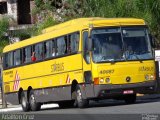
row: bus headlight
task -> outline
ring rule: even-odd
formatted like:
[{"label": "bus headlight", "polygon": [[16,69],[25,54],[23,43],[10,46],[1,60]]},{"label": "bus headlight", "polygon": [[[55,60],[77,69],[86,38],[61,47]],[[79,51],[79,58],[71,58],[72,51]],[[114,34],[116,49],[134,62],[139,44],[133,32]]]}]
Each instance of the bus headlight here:
[{"label": "bus headlight", "polygon": [[147,74],[146,76],[145,74],[145,80],[154,80],[156,78],[154,77],[156,76],[152,75]]},{"label": "bus headlight", "polygon": [[110,78],[106,78],[106,83],[110,83]]},{"label": "bus headlight", "polygon": [[149,80],[149,75],[145,75],[145,80]]},{"label": "bus headlight", "polygon": [[100,83],[103,83],[104,81],[104,79],[102,77],[100,80]]},{"label": "bus headlight", "polygon": [[155,76],[154,75],[150,75],[150,80],[154,80],[155,78]]}]

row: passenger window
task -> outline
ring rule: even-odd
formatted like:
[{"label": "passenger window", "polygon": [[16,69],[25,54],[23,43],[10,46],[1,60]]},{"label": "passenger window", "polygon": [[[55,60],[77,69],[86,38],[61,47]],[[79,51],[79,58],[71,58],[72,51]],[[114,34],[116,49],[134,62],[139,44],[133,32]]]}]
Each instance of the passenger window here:
[{"label": "passenger window", "polygon": [[4,55],[4,61],[6,62],[3,62],[4,68],[8,68],[9,64],[8,66],[8,61],[9,57],[8,59],[8,53]]},{"label": "passenger window", "polygon": [[5,57],[5,68],[12,67],[13,65],[13,54],[14,53],[10,52],[6,54]]},{"label": "passenger window", "polygon": [[20,65],[22,61],[21,58],[22,58],[21,54],[21,50],[17,50],[13,52],[14,58],[14,66]]},{"label": "passenger window", "polygon": [[4,66],[4,68],[8,68],[9,67],[8,58],[9,60],[8,56],[9,58],[8,54],[9,53],[5,54],[5,58],[4,61],[6,62],[3,62]]},{"label": "passenger window", "polygon": [[56,48],[56,41],[54,39],[52,42],[52,55],[53,57],[57,55],[59,55],[55,53],[57,53]]},{"label": "passenger window", "polygon": [[73,52],[77,52],[79,48],[79,33],[74,33],[70,35],[70,38],[71,42],[70,40],[71,49],[72,54]]},{"label": "passenger window", "polygon": [[67,54],[72,53],[71,48],[71,35],[68,36],[67,49],[67,53],[69,53]]},{"label": "passenger window", "polygon": [[44,42],[44,57],[47,58],[51,57],[52,55],[52,41],[46,41],[48,42]]},{"label": "passenger window", "polygon": [[57,55],[64,55],[66,51],[66,46],[65,37],[59,37],[61,38],[57,38]]},{"label": "passenger window", "polygon": [[89,50],[88,45],[88,31],[84,31],[83,34],[83,55],[84,59],[88,65],[90,62]]},{"label": "passenger window", "polygon": [[26,63],[31,62],[31,55],[32,57],[31,50],[31,46],[24,48],[23,53],[23,62]]},{"label": "passenger window", "polygon": [[31,57],[31,61],[34,62],[37,60],[36,57],[35,45],[33,45],[32,48]]},{"label": "passenger window", "polygon": [[43,58],[43,44],[41,43],[37,44],[35,46],[35,51],[34,50],[31,52],[35,52],[33,53],[31,54],[35,54],[36,60],[42,60]]}]

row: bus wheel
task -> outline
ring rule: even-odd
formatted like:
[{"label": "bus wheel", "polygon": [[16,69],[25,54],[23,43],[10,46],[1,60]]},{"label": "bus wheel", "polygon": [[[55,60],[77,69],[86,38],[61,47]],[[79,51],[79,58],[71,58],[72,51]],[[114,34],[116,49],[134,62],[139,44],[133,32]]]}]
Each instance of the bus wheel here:
[{"label": "bus wheel", "polygon": [[75,102],[76,106],[80,107],[78,108],[83,108],[88,107],[89,103],[90,102],[86,99],[83,99],[82,96],[82,94],[79,86],[77,84],[76,89],[76,97]]},{"label": "bus wheel", "polygon": [[26,97],[25,96],[24,92],[22,92],[21,95],[21,105],[24,112],[26,112],[30,110],[30,106],[28,101]]},{"label": "bus wheel", "polygon": [[132,104],[136,102],[136,94],[132,94],[130,95],[126,95],[124,99],[127,105],[128,104]]},{"label": "bus wheel", "polygon": [[33,90],[31,90],[29,96],[29,100],[30,106],[32,111],[39,111],[41,107],[41,105],[38,101],[37,103],[35,97]]}]

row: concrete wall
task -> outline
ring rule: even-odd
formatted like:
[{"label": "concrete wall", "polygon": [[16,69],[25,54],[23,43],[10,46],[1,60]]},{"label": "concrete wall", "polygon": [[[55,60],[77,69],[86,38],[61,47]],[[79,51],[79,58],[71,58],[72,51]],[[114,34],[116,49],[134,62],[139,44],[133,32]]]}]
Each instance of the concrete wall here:
[{"label": "concrete wall", "polygon": [[0,0],[0,2],[7,2],[7,0]]},{"label": "concrete wall", "polygon": [[[11,26],[19,25],[18,24],[18,17],[22,17],[20,16],[18,16],[18,0],[7,0],[8,15],[10,17],[11,21]],[[30,0],[30,9],[31,13],[32,11],[35,6],[34,0]],[[35,16],[31,16],[31,24],[34,24],[36,20]],[[0,0],[1,3],[2,0]],[[25,14],[25,11],[24,12]]]},{"label": "concrete wall", "polygon": [[[34,0],[31,0],[30,3],[31,14],[33,12],[33,8],[35,8],[35,4]],[[34,16],[31,16],[31,22],[32,24],[36,23],[37,19],[36,15],[32,15]]]},{"label": "concrete wall", "polygon": [[13,25],[17,24],[17,20],[18,16],[17,11],[17,0],[8,0],[7,4],[8,10],[8,16],[11,17],[11,25]]}]

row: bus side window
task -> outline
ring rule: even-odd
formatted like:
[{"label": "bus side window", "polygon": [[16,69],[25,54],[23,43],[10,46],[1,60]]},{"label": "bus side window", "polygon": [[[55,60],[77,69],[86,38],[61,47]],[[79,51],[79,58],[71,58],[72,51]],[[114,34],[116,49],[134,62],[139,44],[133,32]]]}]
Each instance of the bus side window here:
[{"label": "bus side window", "polygon": [[71,35],[68,35],[67,48],[67,52],[68,54],[72,53],[71,48]]},{"label": "bus side window", "polygon": [[24,48],[23,53],[24,51],[23,55],[24,59],[23,57],[24,63],[26,63],[31,62],[31,54],[32,56],[31,51],[31,46]]},{"label": "bus side window", "polygon": [[79,48],[79,33],[75,33],[71,34],[71,38],[70,36],[71,40],[71,44],[70,42],[71,48],[71,52],[74,53],[72,52],[77,52]]},{"label": "bus side window", "polygon": [[68,54],[69,53],[68,49],[67,45],[68,47],[68,36],[64,36],[65,45],[65,49],[63,50],[65,50],[65,54]]},{"label": "bus side window", "polygon": [[14,60],[14,66],[19,65],[21,64],[22,60],[21,59],[22,57],[21,50],[17,50],[13,52]]},{"label": "bus side window", "polygon": [[88,43],[88,31],[84,31],[83,34],[83,55],[84,59],[88,65],[90,62],[89,50],[88,46],[89,48]]},{"label": "bus side window", "polygon": [[6,68],[14,66],[13,65],[13,53],[11,52],[5,54],[5,58],[4,67]]},{"label": "bus side window", "polygon": [[8,55],[8,67],[12,67],[13,65],[13,52],[9,52]]},{"label": "bus side window", "polygon": [[22,64],[25,63],[26,58],[25,49],[26,48],[22,49]]},{"label": "bus side window", "polygon": [[60,37],[58,38],[57,39],[57,54],[60,55],[64,55],[66,51],[66,45],[65,38],[64,37]]},{"label": "bus side window", "polygon": [[37,44],[35,46],[35,51],[31,51],[34,52],[35,52],[36,61],[37,60],[42,60],[44,56],[43,53],[43,44],[41,43]]},{"label": "bus side window", "polygon": [[44,43],[44,57],[47,58],[51,57],[52,55],[52,41],[47,41],[45,42]]},{"label": "bus side window", "polygon": [[8,66],[8,53],[6,54],[4,54],[4,57],[3,62],[4,60],[3,64],[4,68],[7,68]]},{"label": "bus side window", "polygon": [[52,43],[52,54],[53,58],[54,56],[58,55],[58,54],[56,50],[56,40],[53,40]]}]

